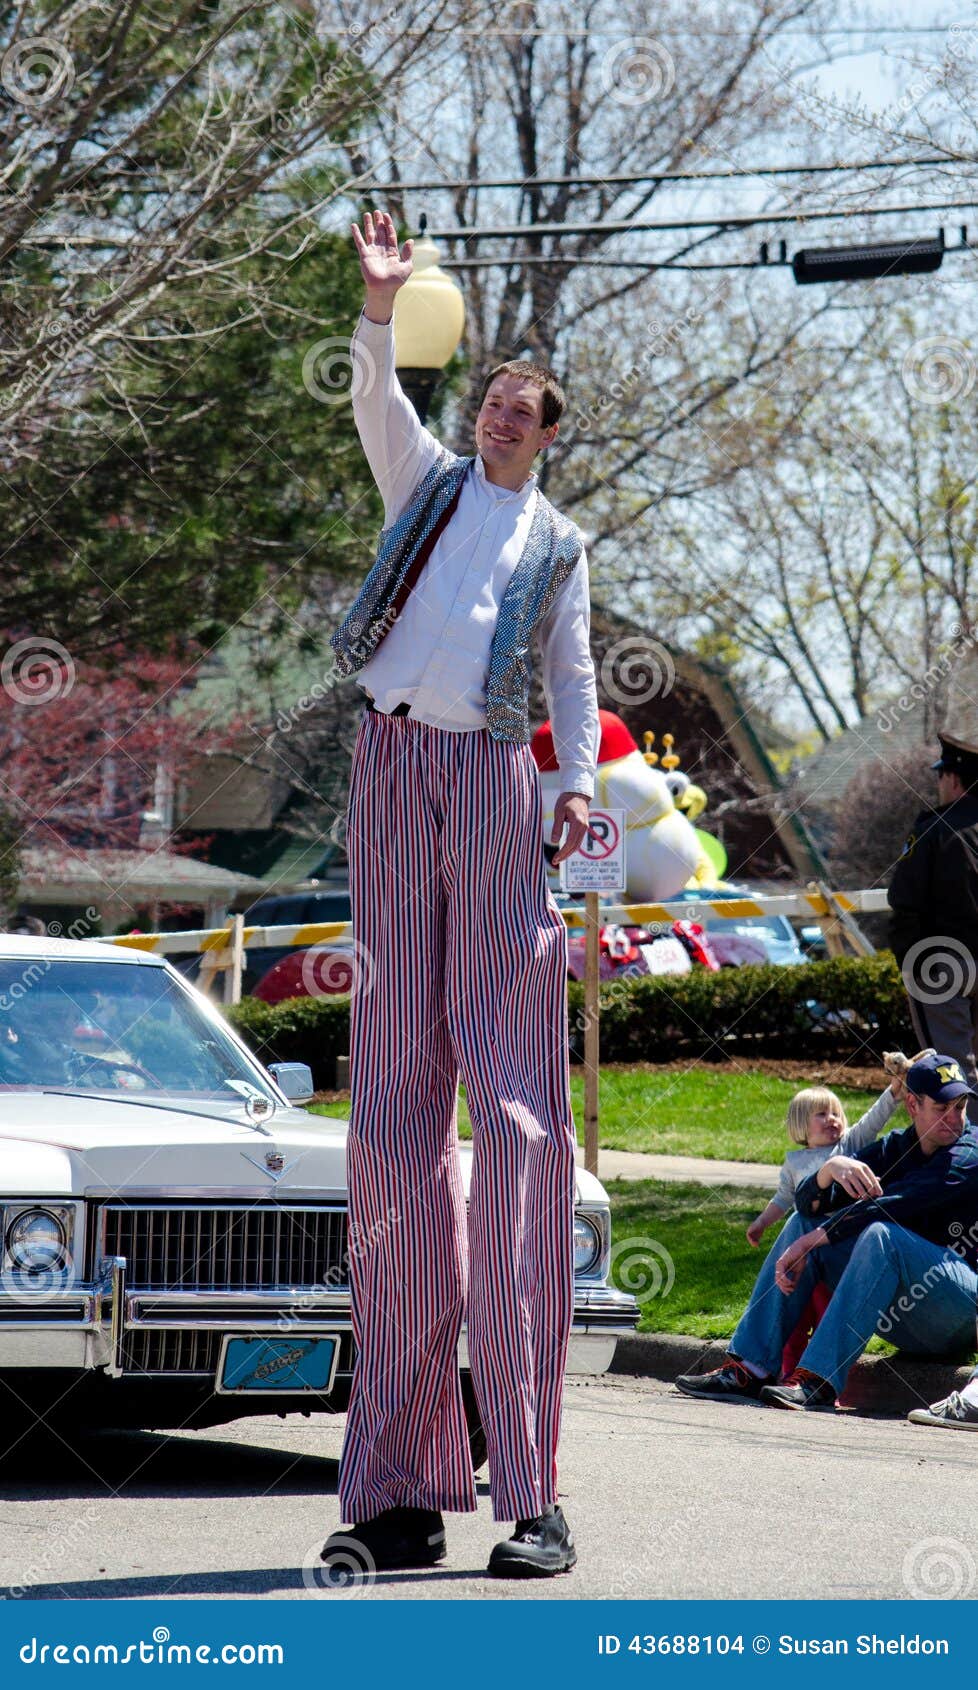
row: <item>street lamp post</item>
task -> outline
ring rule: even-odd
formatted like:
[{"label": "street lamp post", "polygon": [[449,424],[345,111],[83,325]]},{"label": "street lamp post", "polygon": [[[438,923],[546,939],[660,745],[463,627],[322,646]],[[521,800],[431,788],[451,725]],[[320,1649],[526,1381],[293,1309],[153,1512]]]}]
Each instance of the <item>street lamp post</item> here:
[{"label": "street lamp post", "polygon": [[439,248],[424,234],[422,218],[422,232],[413,248],[413,274],[397,293],[394,306],[395,361],[400,384],[411,400],[422,423],[426,420],[429,403],[444,369],[460,344],[465,322],[464,302],[461,291],[453,279],[438,266]]}]

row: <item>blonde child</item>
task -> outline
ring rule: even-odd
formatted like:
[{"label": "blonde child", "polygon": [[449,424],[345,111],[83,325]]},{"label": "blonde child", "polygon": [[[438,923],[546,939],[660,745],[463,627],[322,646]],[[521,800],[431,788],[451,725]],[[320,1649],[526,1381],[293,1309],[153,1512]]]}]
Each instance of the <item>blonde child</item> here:
[{"label": "blonde child", "polygon": [[933,1052],[927,1051],[908,1059],[902,1052],[884,1053],[884,1067],[892,1076],[890,1083],[877,1101],[852,1127],[848,1126],[845,1110],[835,1093],[824,1087],[808,1088],[797,1093],[789,1105],[786,1124],[788,1135],[800,1148],[786,1153],[777,1189],[771,1200],[747,1228],[746,1236],[752,1246],[757,1247],[767,1228],[779,1221],[794,1208],[794,1194],[799,1184],[834,1154],[853,1156],[875,1139],[888,1122],[903,1095],[905,1075],[912,1063]]},{"label": "blonde child", "polygon": [[[889,1120],[905,1091],[905,1073],[919,1057],[908,1058],[901,1052],[884,1053],[884,1068],[892,1077],[889,1085],[868,1112],[849,1129],[844,1108],[835,1094],[827,1088],[809,1088],[795,1095],[788,1107],[787,1124],[788,1136],[802,1148],[787,1153],[775,1196],[746,1231],[749,1242],[758,1245],[765,1229],[794,1207],[794,1193],[799,1183],[834,1154],[854,1156],[877,1137]],[[790,1379],[831,1299],[830,1287],[820,1282],[814,1286],[811,1298],[783,1349],[782,1376]]]}]

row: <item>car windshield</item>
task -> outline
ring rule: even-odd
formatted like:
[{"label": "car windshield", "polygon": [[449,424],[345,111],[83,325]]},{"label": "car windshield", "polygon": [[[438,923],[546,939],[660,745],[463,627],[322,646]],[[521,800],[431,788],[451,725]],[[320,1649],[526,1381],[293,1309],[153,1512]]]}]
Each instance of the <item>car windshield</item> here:
[{"label": "car windshield", "polygon": [[100,961],[0,958],[0,1089],[62,1089],[116,1093],[157,1103],[166,1099],[235,1102],[257,1097],[278,1101],[228,1036],[207,1017],[184,988],[163,968]]}]

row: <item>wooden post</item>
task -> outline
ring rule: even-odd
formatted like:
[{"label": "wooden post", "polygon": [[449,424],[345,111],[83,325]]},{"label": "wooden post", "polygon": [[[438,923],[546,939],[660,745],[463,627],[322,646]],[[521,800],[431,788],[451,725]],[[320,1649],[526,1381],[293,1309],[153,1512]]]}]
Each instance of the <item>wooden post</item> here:
[{"label": "wooden post", "polygon": [[231,919],[230,957],[225,966],[224,979],[224,1004],[238,1004],[241,1000],[241,993],[244,951],[243,941],[244,921],[244,914],[236,914]]},{"label": "wooden post", "polygon": [[585,956],[585,1030],[584,1053],[585,1077],[585,1168],[594,1175],[598,1174],[599,1102],[599,900],[597,892],[586,892],[585,899],[586,951]]}]

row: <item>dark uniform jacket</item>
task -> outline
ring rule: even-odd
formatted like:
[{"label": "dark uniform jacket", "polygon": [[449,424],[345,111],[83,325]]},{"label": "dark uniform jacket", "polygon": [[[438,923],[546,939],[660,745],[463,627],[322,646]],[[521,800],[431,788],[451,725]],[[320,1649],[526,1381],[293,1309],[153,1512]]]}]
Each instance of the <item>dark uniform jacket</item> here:
[{"label": "dark uniform jacket", "polygon": [[890,940],[899,965],[916,941],[932,936],[947,936],[962,942],[978,960],[978,795],[970,792],[939,809],[927,809],[917,816],[897,865],[887,895],[891,907]]}]

